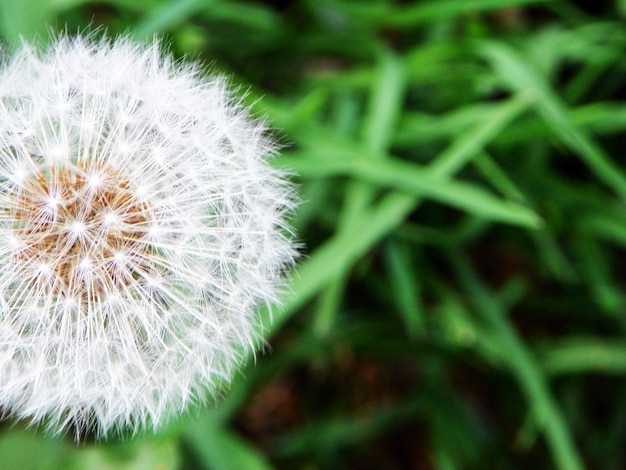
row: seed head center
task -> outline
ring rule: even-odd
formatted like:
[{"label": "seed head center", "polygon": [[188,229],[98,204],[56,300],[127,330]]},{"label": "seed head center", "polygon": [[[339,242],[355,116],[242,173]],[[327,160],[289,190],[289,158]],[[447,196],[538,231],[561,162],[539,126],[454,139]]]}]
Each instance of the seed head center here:
[{"label": "seed head center", "polygon": [[150,223],[150,207],[141,199],[133,185],[117,171],[104,167],[93,168],[71,165],[41,169],[25,179],[20,191],[15,194],[15,204],[10,210],[14,226],[14,234],[20,248],[15,260],[30,272],[35,285],[46,292],[65,299],[98,300],[112,290],[118,290],[146,273],[146,261],[152,249],[146,237]]}]

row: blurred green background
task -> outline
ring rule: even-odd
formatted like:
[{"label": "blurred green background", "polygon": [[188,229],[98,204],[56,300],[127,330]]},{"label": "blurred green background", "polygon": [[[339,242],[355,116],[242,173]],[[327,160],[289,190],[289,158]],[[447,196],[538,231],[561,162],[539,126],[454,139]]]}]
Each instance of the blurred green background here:
[{"label": "blurred green background", "polygon": [[624,470],[626,459],[626,1],[504,0],[277,0],[273,1],[163,0],[0,0],[0,35],[7,52],[23,38],[46,42],[52,32],[100,29],[145,40],[159,34],[176,56],[204,60],[213,72],[227,74],[257,115],[266,117],[285,149],[273,163],[294,173],[304,201],[292,221],[306,247],[282,309],[266,322],[270,347],[247,366],[224,397],[161,430],[123,442],[73,444],[72,438],[51,438],[8,421],[0,425],[0,469],[238,470],[295,469],[588,469]]}]

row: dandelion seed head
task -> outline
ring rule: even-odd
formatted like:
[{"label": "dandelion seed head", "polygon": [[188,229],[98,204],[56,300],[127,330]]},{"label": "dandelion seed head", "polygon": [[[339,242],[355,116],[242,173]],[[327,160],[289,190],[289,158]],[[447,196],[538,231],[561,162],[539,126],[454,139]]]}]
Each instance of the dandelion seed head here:
[{"label": "dandelion seed head", "polygon": [[9,416],[45,426],[54,433],[85,428],[102,437],[113,431],[156,429],[175,414],[220,392],[249,353],[260,344],[258,307],[275,303],[285,270],[293,264],[296,255],[285,217],[294,207],[293,189],[281,173],[267,165],[276,148],[262,124],[253,120],[230,94],[223,79],[205,76],[197,65],[176,62],[155,43],[144,47],[124,38],[106,40],[60,37],[43,53],[26,44],[0,67],[0,321],[0,406]]}]

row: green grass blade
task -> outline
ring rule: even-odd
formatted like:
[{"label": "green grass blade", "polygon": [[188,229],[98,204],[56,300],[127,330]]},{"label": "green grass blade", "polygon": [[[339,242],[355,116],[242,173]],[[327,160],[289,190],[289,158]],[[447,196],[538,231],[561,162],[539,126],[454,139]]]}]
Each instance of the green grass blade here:
[{"label": "green grass blade", "polygon": [[256,470],[271,470],[272,466],[267,461],[264,456],[234,432],[229,429],[223,424],[208,417],[204,419],[199,419],[190,424],[184,435],[185,441],[202,465],[204,470],[233,470],[237,469]]},{"label": "green grass blade", "polygon": [[500,167],[493,159],[491,156],[484,152],[474,159],[473,163],[479,171],[493,186],[497,190],[504,196],[513,201],[524,202],[526,199],[522,192],[517,186]]},{"label": "green grass blade", "polygon": [[506,313],[495,299],[494,295],[483,286],[469,266],[463,259],[461,255],[450,256],[460,280],[475,306],[476,310],[481,313],[487,323],[491,325],[500,340],[500,351],[527,398],[538,425],[544,430],[549,445],[556,465],[560,470],[579,470],[585,468],[579,455],[563,415],[549,389],[548,383],[538,362],[508,320]]},{"label": "green grass blade", "polygon": [[[393,131],[401,111],[404,92],[404,75],[402,62],[391,51],[384,49],[380,55],[378,71],[375,77],[371,93],[369,111],[364,119],[362,140],[369,152],[362,154],[362,158],[378,158],[387,156],[385,152],[391,140]],[[318,335],[325,335],[330,331],[339,308],[344,286],[347,282],[348,270],[337,274],[323,297],[314,321],[314,328]],[[360,213],[366,208],[375,194],[376,188],[362,181],[351,181],[347,188],[337,231],[349,230],[351,226]]]},{"label": "green grass blade", "polygon": [[553,376],[571,374],[601,373],[622,376],[626,375],[626,341],[622,339],[610,339],[590,337],[582,338],[564,338],[554,343],[542,345],[539,351],[540,361],[547,374]]},{"label": "green grass blade", "polygon": [[389,274],[390,289],[392,293],[392,298],[395,302],[400,313],[407,333],[410,337],[415,338],[424,331],[425,325],[425,316],[423,307],[420,298],[420,283],[414,271],[406,244],[404,244],[397,240],[391,240],[385,247],[385,255],[387,267]]},{"label": "green grass blade", "polygon": [[396,129],[396,125],[401,115],[406,82],[403,61],[391,51],[384,48],[380,54],[379,68],[371,93],[368,112],[363,119],[363,140],[366,146],[372,153],[377,154],[384,151],[388,148]]},{"label": "green grass blade", "polygon": [[573,124],[567,107],[541,75],[535,70],[516,52],[508,46],[501,43],[491,42],[483,42],[479,47],[479,51],[492,65],[503,83],[516,92],[532,92],[536,97],[536,106],[539,113],[555,135],[587,164],[597,177],[618,194],[626,201],[626,176],[623,170],[614,164],[603,149],[581,129]]},{"label": "green grass blade", "polygon": [[268,335],[278,330],[291,314],[307,302],[331,281],[339,273],[347,271],[363,254],[397,226],[400,222],[406,218],[418,202],[414,197],[403,194],[392,193],[384,197],[377,205],[362,212],[354,222],[349,230],[337,234],[317,249],[313,255],[300,264],[297,271],[292,277],[289,283],[292,294],[285,299],[283,309],[272,314],[266,311],[263,313],[265,325],[269,325],[270,330]]},{"label": "green grass blade", "polygon": [[476,185],[433,176],[431,172],[411,163],[389,159],[381,161],[336,159],[321,159],[301,153],[298,158],[294,158],[288,163],[303,177],[345,175],[363,179],[372,183],[421,197],[425,197],[486,219],[531,228],[537,228],[541,225],[539,216],[530,209],[517,203],[499,199],[484,189]]},{"label": "green grass blade", "polygon": [[17,47],[20,43],[22,39],[29,41],[38,40],[48,40],[49,24],[53,16],[53,12],[48,2],[44,0],[23,1],[9,0],[0,0],[0,32],[2,37],[7,43],[13,47]]},{"label": "green grass blade", "polygon": [[437,157],[430,167],[431,171],[436,174],[447,174],[455,172],[466,164],[469,159],[476,156],[484,147],[486,142],[490,142],[499,134],[534,101],[533,96],[525,92],[505,102],[499,107],[493,110],[491,114],[484,118],[479,126],[474,126],[455,140],[449,148]]},{"label": "green grass blade", "polygon": [[133,30],[133,36],[138,39],[142,40],[172,29],[185,21],[200,10],[209,7],[211,3],[217,3],[217,0],[168,0],[150,12],[137,24]]},{"label": "green grass blade", "polygon": [[320,297],[313,323],[313,330],[315,335],[321,338],[326,337],[331,331],[335,323],[335,320],[339,312],[345,288],[348,282],[348,272],[341,272],[333,277],[332,282],[329,282],[327,287]]},{"label": "green grass blade", "polygon": [[[385,49],[381,52],[378,70],[371,91],[369,103],[369,109],[363,121],[363,129],[362,146],[368,151],[360,154],[359,159],[377,160],[387,158],[386,151],[390,142],[400,114],[405,90],[405,80],[402,62],[392,52]],[[342,213],[339,224],[338,230],[342,230],[349,226],[354,218],[369,202],[374,194],[375,190],[372,186],[361,181],[350,182],[347,189]]]},{"label": "green grass blade", "polygon": [[365,5],[361,3],[354,5],[347,5],[342,7],[351,14],[361,19],[388,26],[401,27],[408,27],[431,22],[445,20],[459,16],[525,5],[547,3],[554,0],[440,0],[428,2],[421,2],[414,5],[408,4],[403,8],[386,4]]}]

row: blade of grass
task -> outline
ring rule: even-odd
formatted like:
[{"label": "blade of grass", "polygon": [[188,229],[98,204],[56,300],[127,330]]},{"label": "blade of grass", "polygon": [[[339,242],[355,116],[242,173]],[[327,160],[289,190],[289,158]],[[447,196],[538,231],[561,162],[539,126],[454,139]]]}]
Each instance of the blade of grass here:
[{"label": "blade of grass", "polygon": [[489,104],[481,103],[479,104],[474,104],[443,114],[432,115],[423,113],[409,112],[404,113],[402,120],[399,127],[394,145],[405,147],[410,147],[428,142],[451,138],[471,127],[479,120],[489,113],[492,113],[499,105],[491,103]]},{"label": "blade of grass", "polygon": [[581,220],[580,226],[588,233],[598,238],[626,247],[626,225],[624,222],[626,219],[626,211],[620,207],[621,210],[602,213],[593,213],[585,214]]},{"label": "blade of grass", "polygon": [[[386,156],[385,152],[391,140],[393,130],[401,112],[405,86],[403,63],[390,50],[384,49],[380,53],[378,72],[375,77],[371,93],[369,110],[363,121],[363,137],[364,145],[369,151],[363,154],[361,158],[381,158]],[[314,321],[314,328],[317,334],[326,336],[332,327],[347,280],[348,271],[343,271],[336,275],[321,303]],[[375,194],[375,188],[362,181],[351,181],[347,188],[343,206],[337,230],[340,232],[349,228],[353,222],[369,203]]]},{"label": "blade of grass", "polygon": [[626,341],[621,338],[610,339],[602,338],[588,337],[586,338],[569,338],[548,344],[542,345],[539,349],[540,362],[547,374],[554,376],[568,374],[578,374],[599,373],[621,375],[626,374]]},{"label": "blade of grass", "polygon": [[390,143],[395,132],[396,124],[401,114],[406,87],[406,79],[403,61],[389,49],[383,49],[379,54],[379,64],[378,69],[371,92],[368,110],[363,120],[362,137],[366,147],[374,154],[378,154],[388,149]]},{"label": "blade of grass", "polygon": [[62,469],[63,462],[75,451],[76,447],[71,445],[68,441],[58,438],[45,437],[31,430],[23,430],[16,427],[5,427],[0,433],[0,456],[2,456],[1,468],[8,469],[31,470],[54,469]]},{"label": "blade of grass", "polygon": [[[313,331],[317,338],[325,338],[330,334],[341,307],[344,291],[348,278],[348,272],[342,272],[336,274],[333,280],[320,295],[313,321]],[[333,126],[337,132],[347,136],[354,135],[355,130],[359,121],[359,107],[356,98],[353,93],[339,93],[337,97],[333,100],[332,117]],[[328,180],[324,180],[312,186],[330,188],[333,184]],[[322,207],[318,203],[317,208]]]},{"label": "blade of grass", "polygon": [[[390,143],[393,131],[402,109],[402,101],[405,89],[405,80],[402,61],[389,50],[383,50],[380,55],[378,72],[375,76],[371,92],[369,109],[363,121],[362,136],[363,146],[368,152],[360,153],[358,159],[378,160],[387,158],[386,151]],[[371,185],[361,181],[355,181],[350,183],[347,189],[342,213],[339,224],[338,231],[343,230],[350,225],[355,216],[367,206],[375,193],[374,189]]]},{"label": "blade of grass", "polygon": [[526,396],[535,418],[545,435],[556,465],[560,470],[578,470],[584,468],[565,420],[555,400],[550,392],[547,381],[538,363],[508,320],[506,315],[492,293],[479,281],[477,275],[471,269],[468,263],[457,253],[449,257],[460,281],[470,298],[476,309],[491,326],[498,335],[502,355]]},{"label": "blade of grass", "polygon": [[501,366],[503,360],[496,335],[489,328],[482,324],[471,314],[458,296],[446,286],[436,286],[439,297],[439,302],[434,320],[446,343],[447,349],[472,348],[489,364]]},{"label": "blade of grass", "polygon": [[3,39],[12,46],[17,47],[22,39],[30,41],[35,40],[47,40],[49,29],[49,23],[53,16],[53,13],[48,2],[44,0],[23,1],[7,0],[0,0],[0,31]]},{"label": "blade of grass", "polygon": [[184,434],[185,442],[196,456],[205,470],[233,470],[237,469],[256,470],[271,470],[272,466],[267,461],[264,456],[220,421],[212,420],[210,416],[204,414],[202,419],[191,421]]},{"label": "blade of grass", "polygon": [[414,396],[402,401],[397,401],[383,408],[376,409],[361,417],[341,416],[317,422],[275,439],[273,446],[282,457],[295,456],[315,449],[322,454],[333,453],[344,447],[352,445],[358,445],[364,441],[371,439],[397,426],[399,422],[410,421],[419,413],[423,413],[425,408],[425,400],[420,396]]},{"label": "blade of grass", "polygon": [[285,300],[282,310],[270,313],[266,310],[262,312],[263,324],[270,326],[266,337],[271,336],[272,332],[276,332],[291,315],[331,282],[337,273],[347,270],[374,245],[404,220],[413,209],[418,202],[413,196],[396,193],[391,193],[383,198],[379,203],[361,213],[349,231],[335,234],[332,238],[316,249],[312,255],[298,266],[298,270],[289,281],[291,293]]},{"label": "blade of grass", "polygon": [[290,159],[288,165],[297,171],[302,177],[343,175],[361,178],[372,183],[421,197],[425,197],[490,220],[531,228],[540,227],[540,217],[530,209],[515,202],[499,199],[484,189],[474,184],[450,180],[435,176],[428,170],[411,163],[390,159],[379,161],[320,158],[316,155],[310,156],[301,151],[296,158]]},{"label": "blade of grass", "polygon": [[525,202],[526,200],[523,194],[515,184],[493,159],[492,157],[485,152],[481,152],[477,157],[473,159],[473,163],[482,175],[504,196],[514,201]]},{"label": "blade of grass", "polygon": [[490,140],[507,126],[533,103],[534,99],[531,94],[523,92],[496,108],[488,119],[483,120],[484,124],[478,128],[472,128],[470,132],[462,134],[464,138],[455,140],[443,153],[438,156],[429,169],[436,174],[446,174],[453,173],[462,167],[472,158],[476,157],[480,150],[484,149],[484,143]]},{"label": "blade of grass", "polygon": [[214,21],[218,23],[229,22],[236,23],[247,30],[253,31],[257,34],[269,35],[274,34],[282,29],[281,19],[283,18],[277,14],[269,6],[265,6],[261,3],[258,4],[231,0],[227,2],[217,1],[211,6],[204,1],[202,9],[203,16],[209,17]]},{"label": "blade of grass", "polygon": [[435,228],[431,226],[423,226],[408,222],[398,229],[398,236],[413,243],[421,245],[430,245],[440,247],[444,249],[448,247],[454,247],[460,245],[465,245],[476,239],[483,234],[489,227],[489,223],[483,219],[472,217],[466,217],[458,223],[450,227],[439,228]]},{"label": "blade of grass", "polygon": [[[75,447],[55,469],[72,470],[82,470],[86,469],[99,470],[113,469],[120,470],[151,470],[157,468],[161,470],[178,470],[181,464],[180,449],[176,440],[161,440],[138,439],[133,441],[113,444]],[[15,468],[24,469],[21,465]],[[46,468],[39,466],[38,470]]]},{"label": "blade of grass", "polygon": [[[408,147],[425,142],[436,141],[452,137],[465,130],[487,113],[492,112],[497,105],[491,104],[482,104],[469,106],[443,115],[431,115],[412,113],[405,113],[393,145],[404,147]],[[594,134],[612,134],[626,131],[626,110],[620,103],[593,103],[571,109],[570,116],[573,125]],[[515,125],[508,128],[499,137],[497,142],[507,146],[534,141],[551,136],[554,132],[543,122],[537,120],[535,115],[523,117]]]},{"label": "blade of grass", "polygon": [[531,234],[537,248],[537,251],[546,267],[552,274],[557,279],[562,282],[573,282],[578,280],[578,276],[574,268],[563,251],[563,248],[559,244],[554,234],[547,230],[540,230]]},{"label": "blade of grass", "polygon": [[613,67],[616,61],[611,57],[604,57],[600,60],[594,60],[583,65],[581,69],[567,84],[563,92],[564,98],[570,103],[575,103],[580,101],[607,70]]},{"label": "blade of grass", "polygon": [[320,296],[319,301],[313,322],[313,329],[316,336],[322,338],[328,336],[335,324],[336,318],[338,314],[346,285],[348,281],[348,272],[341,272],[334,276],[334,277]]},{"label": "blade of grass", "polygon": [[213,3],[217,3],[217,0],[170,0],[161,4],[156,8],[148,13],[133,29],[133,36],[137,39],[142,40],[172,29],[178,25],[184,22],[194,14],[200,10],[208,7]]},{"label": "blade of grass", "polygon": [[479,53],[489,61],[503,83],[515,92],[526,92],[530,90],[537,98],[535,102],[538,112],[555,135],[568,147],[585,162],[601,181],[611,188],[626,201],[626,177],[621,169],[614,164],[602,148],[581,129],[573,124],[567,107],[540,74],[532,68],[519,54],[510,47],[501,43],[491,42],[482,42],[478,48]]},{"label": "blade of grass", "polygon": [[621,288],[615,285],[612,274],[609,260],[601,247],[594,239],[581,235],[575,241],[574,246],[582,267],[582,276],[586,279],[586,283],[594,299],[604,312],[618,318],[623,317],[626,301]]},{"label": "blade of grass", "polygon": [[420,300],[420,285],[413,268],[407,247],[398,240],[391,240],[385,247],[385,255],[387,267],[389,274],[390,289],[392,293],[391,297],[395,302],[402,316],[407,333],[410,337],[415,338],[424,332],[425,321],[423,307]]},{"label": "blade of grass", "polygon": [[402,8],[388,4],[377,4],[369,6],[360,3],[352,5],[347,4],[341,7],[353,16],[381,25],[399,27],[408,27],[430,22],[446,20],[461,15],[473,14],[517,6],[547,3],[554,0],[439,0],[412,5],[408,4]]}]

